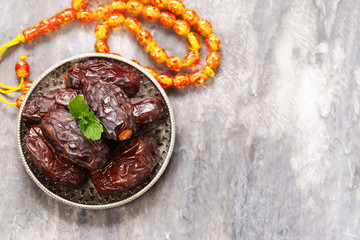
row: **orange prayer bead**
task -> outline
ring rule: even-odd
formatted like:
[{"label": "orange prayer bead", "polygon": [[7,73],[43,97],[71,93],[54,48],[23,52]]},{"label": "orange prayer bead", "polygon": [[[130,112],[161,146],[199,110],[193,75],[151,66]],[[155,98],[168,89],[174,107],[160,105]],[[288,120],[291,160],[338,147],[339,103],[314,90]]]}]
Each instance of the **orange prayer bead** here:
[{"label": "orange prayer bead", "polygon": [[127,11],[132,14],[137,15],[141,13],[143,9],[143,4],[140,2],[135,0],[131,0],[127,2],[126,7]]},{"label": "orange prayer bead", "polygon": [[25,97],[25,95],[21,95],[18,99],[17,97],[16,104],[16,105],[19,110],[21,106]]},{"label": "orange prayer bead", "polygon": [[151,3],[155,6],[159,8],[163,8],[167,7],[168,3],[168,0],[151,0]]},{"label": "orange prayer bead", "polygon": [[178,35],[183,36],[187,35],[190,31],[191,30],[190,26],[186,21],[182,20],[176,20],[174,25],[173,28],[174,30]]},{"label": "orange prayer bead", "polygon": [[180,73],[176,75],[173,79],[173,83],[175,87],[179,88],[183,88],[189,85],[190,82],[189,75],[184,73]]},{"label": "orange prayer bead", "polygon": [[205,42],[210,52],[211,51],[217,51],[219,50],[221,46],[221,42],[218,36],[214,34],[211,34],[206,37]]},{"label": "orange prayer bead", "polygon": [[101,5],[98,5],[94,11],[94,18],[99,21],[100,20],[104,19],[109,17],[110,13],[110,9],[111,10],[109,6],[107,5],[99,4]]},{"label": "orange prayer bead", "polygon": [[156,79],[157,79],[157,80],[163,88],[166,88],[171,86],[172,84],[172,76],[166,73],[162,72],[163,73],[159,73]]},{"label": "orange prayer bead", "polygon": [[49,19],[49,21],[53,29],[54,29],[60,26],[60,23],[55,16],[51,16]]},{"label": "orange prayer bead", "polygon": [[156,69],[153,68],[149,66],[144,66],[143,68],[148,72],[156,79],[158,74],[156,70]]},{"label": "orange prayer bead", "polygon": [[139,65],[140,67],[141,65],[138,61],[134,59],[130,59],[131,61]]},{"label": "orange prayer bead", "polygon": [[174,13],[175,15],[179,15],[183,13],[185,10],[185,6],[183,2],[179,0],[170,0],[168,4],[168,8],[170,12]]},{"label": "orange prayer bead", "polygon": [[94,31],[95,33],[96,38],[102,40],[106,39],[108,36],[110,29],[109,25],[105,22],[99,22],[96,26]]},{"label": "orange prayer bead", "polygon": [[183,66],[182,62],[180,58],[176,56],[171,56],[169,57],[168,57],[166,61],[166,65],[170,70],[175,71],[180,71]]},{"label": "orange prayer bead", "polygon": [[197,65],[200,59],[200,55],[198,51],[191,51],[184,57],[183,61],[183,65],[189,68],[191,68]]},{"label": "orange prayer bead", "polygon": [[30,72],[30,68],[28,64],[25,60],[28,56],[22,56],[18,62],[16,63],[15,68],[16,75],[20,78],[26,78],[29,74]]},{"label": "orange prayer bead", "polygon": [[151,5],[146,5],[148,6],[144,6],[142,13],[143,13],[144,17],[150,20],[158,20],[160,17],[161,12],[160,12],[159,8],[155,7]]},{"label": "orange prayer bead", "polygon": [[153,38],[151,34],[151,33],[144,29],[141,29],[141,30],[137,32],[136,38],[139,43],[144,46],[145,46],[149,45],[153,40]]},{"label": "orange prayer bead", "polygon": [[157,42],[155,41],[153,41],[147,45],[145,49],[146,52],[150,52],[157,46]]},{"label": "orange prayer bead", "polygon": [[191,9],[185,9],[185,10],[182,14],[182,18],[192,26],[196,24],[197,24],[198,20],[199,20],[199,16],[197,12]]},{"label": "orange prayer bead", "polygon": [[116,13],[112,13],[107,19],[106,21],[109,26],[113,28],[117,28],[122,26],[124,21],[124,16],[122,14]]},{"label": "orange prayer bead", "polygon": [[98,53],[110,53],[110,49],[106,41],[104,40],[100,40],[100,39],[96,41],[95,46],[95,51]]},{"label": "orange prayer bead", "polygon": [[39,32],[38,32],[36,27],[29,27],[31,28],[24,29],[22,33],[24,37],[26,42],[28,42],[32,40],[38,36],[39,34],[40,36]]},{"label": "orange prayer bead", "polygon": [[212,33],[213,28],[212,27],[211,23],[208,21],[204,19],[200,19],[197,24],[197,30],[201,35],[206,36]]},{"label": "orange prayer bead", "polygon": [[44,19],[36,25],[35,26],[37,30],[39,33],[39,35],[42,34],[46,33],[52,30],[49,20],[49,19],[45,18],[47,19]]},{"label": "orange prayer bead", "polygon": [[185,41],[188,48],[191,50],[197,51],[198,50],[201,48],[201,40],[200,35],[194,32],[190,32],[190,33],[186,35]]},{"label": "orange prayer bead", "polygon": [[25,94],[28,92],[31,87],[33,83],[32,81],[24,81],[22,85],[21,86],[21,91]]},{"label": "orange prayer bead", "polygon": [[203,69],[201,69],[193,71],[190,75],[190,81],[192,84],[197,85],[204,83],[207,79],[208,75],[207,74]]},{"label": "orange prayer bead", "polygon": [[161,12],[160,16],[159,21],[163,26],[167,27],[171,27],[175,24],[176,18],[177,17],[173,14],[169,12]]},{"label": "orange prayer bead", "polygon": [[141,27],[141,23],[140,22],[137,18],[129,17],[128,19],[127,17],[124,21],[125,28],[130,32],[133,33],[138,33],[136,32],[140,31]]},{"label": "orange prayer bead", "polygon": [[219,52],[214,51],[209,53],[206,59],[206,63],[210,68],[215,69],[217,68],[220,63],[221,59],[221,57],[219,53]]},{"label": "orange prayer bead", "polygon": [[139,1],[145,4],[149,3],[151,1],[149,0],[141,0]]},{"label": "orange prayer bead", "polygon": [[113,0],[109,5],[112,12],[115,13],[123,13],[126,9],[126,2],[123,0]]},{"label": "orange prayer bead", "polygon": [[93,12],[91,10],[87,9],[82,9],[84,10],[81,10],[76,13],[76,17],[79,22],[85,23],[89,23],[93,21],[94,19]]},{"label": "orange prayer bead", "polygon": [[76,12],[75,10],[71,8],[67,8],[55,14],[55,16],[58,22],[62,25],[72,22],[76,17]]},{"label": "orange prayer bead", "polygon": [[83,9],[84,9],[85,5],[86,7],[87,1],[88,0],[72,0],[72,8],[77,11],[79,11]]},{"label": "orange prayer bead", "polygon": [[166,51],[162,48],[158,46],[157,46],[152,50],[151,49],[150,54],[154,61],[159,62],[157,63],[162,63],[166,61],[167,59],[167,55]]}]

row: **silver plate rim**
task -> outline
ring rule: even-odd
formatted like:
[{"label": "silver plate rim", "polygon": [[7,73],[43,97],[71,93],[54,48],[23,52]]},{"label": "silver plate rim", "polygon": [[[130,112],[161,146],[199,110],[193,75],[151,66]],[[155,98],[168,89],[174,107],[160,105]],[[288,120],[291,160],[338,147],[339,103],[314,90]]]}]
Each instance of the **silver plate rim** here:
[{"label": "silver plate rim", "polygon": [[[22,163],[30,177],[36,184],[39,187],[49,196],[67,205],[83,209],[98,210],[108,209],[118,207],[136,199],[149,190],[159,179],[165,170],[170,160],[175,144],[175,120],[173,111],[168,97],[164,90],[154,77],[139,65],[130,60],[126,59],[126,58],[111,54],[97,53],[86,53],[67,58],[52,66],[43,72],[32,85],[25,97],[23,103],[20,108],[17,118],[17,127],[16,131],[17,139],[17,145],[19,150]],[[160,92],[165,101],[169,111],[171,134],[169,149],[165,159],[155,177],[142,189],[128,198],[117,202],[99,205],[91,205],[76,203],[63,198],[50,191],[39,181],[31,170],[26,161],[26,159],[21,146],[21,135],[20,131],[22,122],[21,121],[21,115],[25,106],[24,106],[34,89],[45,76],[58,67],[65,63],[89,57],[101,57],[119,60],[137,69],[149,78]]]}]

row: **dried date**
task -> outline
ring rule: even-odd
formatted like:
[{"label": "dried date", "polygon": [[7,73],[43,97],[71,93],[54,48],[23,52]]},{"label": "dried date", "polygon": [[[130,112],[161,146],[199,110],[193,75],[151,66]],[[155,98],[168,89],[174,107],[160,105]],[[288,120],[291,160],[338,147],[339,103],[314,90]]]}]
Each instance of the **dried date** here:
[{"label": "dried date", "polygon": [[102,140],[93,141],[85,137],[81,132],[77,122],[67,110],[53,110],[46,114],[41,123],[41,128],[45,138],[59,153],[63,157],[69,159],[71,162],[87,169],[95,169],[104,166],[107,162],[109,154],[109,149]]},{"label": "dried date", "polygon": [[114,84],[122,88],[123,91],[130,97],[135,95],[139,91],[140,85],[140,81],[138,75],[131,71],[120,66],[120,65],[103,60],[92,60],[85,62],[81,63],[77,63],[72,66],[66,75],[65,78],[66,85],[71,88],[77,89],[81,89],[83,86],[84,80],[89,79],[100,79],[106,82]]},{"label": "dried date", "polygon": [[67,109],[70,100],[72,100],[75,96],[80,94],[82,92],[78,90],[68,89],[56,89],[51,91],[50,91],[36,97],[27,105],[22,114],[22,119],[23,123],[27,124],[27,125],[40,124],[41,120],[45,115],[47,113],[51,110],[56,109]]},{"label": "dried date", "polygon": [[62,185],[77,189],[83,186],[87,178],[87,172],[85,169],[73,164],[66,159],[56,154],[54,150],[47,142],[44,138],[41,129],[39,125],[33,125],[28,131],[24,139],[26,148],[39,172],[45,176],[58,183]]},{"label": "dried date", "polygon": [[110,195],[119,193],[123,191],[126,191],[139,184],[149,176],[157,164],[158,154],[157,144],[155,138],[145,137],[140,137],[128,141],[122,142],[109,159],[109,164],[102,168],[91,171],[90,176],[97,191],[103,195]]},{"label": "dried date", "polygon": [[89,107],[94,113],[96,117],[100,120],[104,127],[105,137],[114,140],[124,140],[129,138],[135,130],[135,122],[132,113],[132,107],[128,98],[121,88],[113,84],[108,83],[101,80],[85,80],[83,87],[83,93]]},{"label": "dried date", "polygon": [[161,99],[157,97],[147,97],[143,98],[135,98],[129,99],[133,107],[133,115],[135,120],[136,126],[136,136],[139,136],[156,128],[166,120],[166,116],[165,112],[164,105]]}]

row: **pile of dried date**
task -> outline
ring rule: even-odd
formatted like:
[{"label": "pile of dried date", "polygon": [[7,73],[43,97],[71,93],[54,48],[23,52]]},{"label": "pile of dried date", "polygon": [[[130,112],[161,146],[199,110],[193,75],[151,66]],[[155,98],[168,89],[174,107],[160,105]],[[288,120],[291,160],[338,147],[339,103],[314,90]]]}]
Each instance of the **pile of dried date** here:
[{"label": "pile of dried date", "polygon": [[[52,90],[34,98],[25,108],[22,115],[22,122],[29,127],[24,139],[27,150],[34,164],[43,175],[62,185],[77,189],[82,187],[90,177],[97,191],[103,195],[116,194],[129,189],[137,185],[150,175],[156,165],[158,158],[158,144],[154,138],[142,135],[154,129],[165,121],[166,117],[164,104],[160,98],[156,97],[133,98],[140,88],[140,79],[135,73],[116,64],[103,60],[91,60],[86,62],[74,64],[68,71],[65,78],[67,88]],[[81,96],[86,102],[93,115],[100,121],[103,127],[103,132],[99,140],[91,140],[82,133],[80,120],[75,118],[69,111],[69,102],[77,97]]]}]

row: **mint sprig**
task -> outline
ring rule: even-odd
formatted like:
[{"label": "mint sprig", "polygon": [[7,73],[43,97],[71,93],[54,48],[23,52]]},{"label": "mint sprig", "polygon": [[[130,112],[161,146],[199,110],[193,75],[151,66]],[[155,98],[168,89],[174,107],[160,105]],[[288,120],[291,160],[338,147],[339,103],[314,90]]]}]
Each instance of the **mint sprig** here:
[{"label": "mint sprig", "polygon": [[95,117],[93,111],[92,113],[87,105],[86,101],[83,97],[78,95],[73,99],[70,101],[68,106],[70,113],[74,118],[75,119],[81,118],[79,125],[80,129],[84,136],[92,140],[99,140],[103,131],[103,127],[99,120]]}]

